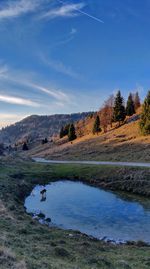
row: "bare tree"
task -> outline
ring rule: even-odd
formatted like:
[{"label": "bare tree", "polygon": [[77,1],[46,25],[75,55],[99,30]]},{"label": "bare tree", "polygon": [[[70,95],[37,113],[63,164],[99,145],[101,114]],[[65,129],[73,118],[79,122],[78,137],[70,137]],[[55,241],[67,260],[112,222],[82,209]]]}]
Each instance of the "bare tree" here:
[{"label": "bare tree", "polygon": [[103,107],[100,110],[101,125],[103,128],[105,133],[106,131],[107,133],[107,131],[109,124],[111,128],[112,127],[113,117],[114,100],[114,96],[112,94],[104,103]]},{"label": "bare tree", "polygon": [[135,110],[137,110],[141,105],[139,94],[137,91],[136,93],[132,95],[134,103]]}]

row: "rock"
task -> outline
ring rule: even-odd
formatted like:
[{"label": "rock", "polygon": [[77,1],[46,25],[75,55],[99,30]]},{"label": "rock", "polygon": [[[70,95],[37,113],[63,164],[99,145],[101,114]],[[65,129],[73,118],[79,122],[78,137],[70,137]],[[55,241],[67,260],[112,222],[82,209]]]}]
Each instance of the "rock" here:
[{"label": "rock", "polygon": [[45,221],[50,223],[51,222],[51,218],[46,218]]},{"label": "rock", "polygon": [[40,213],[37,215],[40,219],[44,219],[45,217],[46,216],[42,213]]}]

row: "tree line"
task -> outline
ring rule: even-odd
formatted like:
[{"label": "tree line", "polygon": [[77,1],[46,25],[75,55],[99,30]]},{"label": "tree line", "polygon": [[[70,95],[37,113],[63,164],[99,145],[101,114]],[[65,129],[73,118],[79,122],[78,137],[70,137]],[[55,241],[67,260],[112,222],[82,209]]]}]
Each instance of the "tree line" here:
[{"label": "tree line", "polygon": [[[138,92],[134,94],[130,93],[127,100],[126,105],[124,99],[121,93],[121,91],[118,91],[115,97],[112,94],[104,103],[104,104],[100,110],[96,115],[92,131],[94,135],[99,134],[102,130],[103,129],[106,133],[109,125],[111,128],[113,123],[118,123],[118,127],[122,124],[123,124],[126,118],[126,116],[130,116],[134,115],[137,111],[141,104],[140,98]],[[149,91],[144,101],[142,108],[142,112],[140,122],[140,127],[142,134],[146,135],[150,134],[150,91]],[[73,123],[71,124],[65,125],[67,126],[61,128],[60,134],[60,138],[62,138],[67,135],[70,142],[77,138],[75,127]]]},{"label": "tree line", "polygon": [[75,127],[73,123],[69,124],[65,125],[67,126],[61,128],[60,133],[60,138],[63,138],[64,136],[68,136],[69,141],[72,141],[76,139],[77,138],[76,133]]},{"label": "tree line", "polygon": [[[104,132],[107,132],[108,125],[112,127],[112,123],[114,122],[118,123],[118,126],[125,122],[126,116],[130,116],[134,115],[137,111],[141,104],[140,98],[138,92],[135,94],[130,93],[128,97],[126,105],[123,96],[122,96],[120,91],[118,91],[115,98],[114,97],[113,95],[108,98],[99,112],[100,116],[98,114],[96,117],[95,122],[93,128],[93,134],[98,133],[102,130],[103,127]],[[150,133],[150,92],[149,90],[142,106],[142,111],[140,119],[140,129],[143,135],[149,135]]]}]

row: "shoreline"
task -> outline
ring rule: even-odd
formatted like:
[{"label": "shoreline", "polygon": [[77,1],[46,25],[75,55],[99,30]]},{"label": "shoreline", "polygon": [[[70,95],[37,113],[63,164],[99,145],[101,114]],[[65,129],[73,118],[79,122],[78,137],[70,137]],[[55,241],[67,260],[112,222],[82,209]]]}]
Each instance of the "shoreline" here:
[{"label": "shoreline", "polygon": [[[44,165],[25,160],[11,159],[8,160],[4,159],[0,161],[0,186],[1,190],[0,195],[0,203],[2,210],[0,207],[0,227],[1,231],[0,238],[0,249],[9,247],[9,251],[14,251],[17,262],[24,259],[27,264],[27,268],[42,268],[44,263],[46,268],[54,268],[71,269],[76,267],[89,269],[94,268],[115,268],[122,269],[122,261],[123,259],[130,269],[148,269],[149,256],[150,252],[150,247],[140,242],[135,245],[134,243],[116,245],[95,239],[89,237],[76,231],[64,230],[56,227],[52,228],[41,224],[26,213],[24,207],[24,200],[31,192],[34,187],[38,184],[44,185],[55,180],[62,179],[73,179],[76,181],[85,179],[84,183],[93,185],[99,183],[99,179],[104,178],[101,182],[106,184],[107,190],[115,175],[118,174],[118,180],[115,184],[119,183],[122,176],[122,172],[132,172],[136,170],[132,168],[124,168],[108,167],[92,167],[76,165]],[[146,176],[148,171],[148,175],[145,184],[149,179],[149,170],[146,169]],[[138,172],[145,171],[138,168]],[[91,177],[93,181],[90,183]],[[5,238],[1,235],[5,234]]]},{"label": "shoreline", "polygon": [[[25,211],[28,215],[32,216],[32,218],[38,221],[41,225],[45,225],[49,227],[50,228],[57,228],[63,230],[67,231],[65,232],[73,231],[76,235],[76,232],[79,236],[79,234],[87,236],[88,238],[92,240],[96,240],[107,243],[115,245],[131,245],[138,246],[140,245],[150,247],[150,242],[146,241],[138,240],[127,240],[117,239],[117,240],[109,238],[105,235],[101,238],[96,237],[89,234],[84,233],[79,230],[67,229],[64,227],[62,227],[51,222],[51,216],[47,216],[46,218],[45,214],[41,211],[40,211],[36,213],[31,212],[27,212],[27,208],[25,206],[25,202],[24,200],[24,205]],[[48,185],[55,182],[64,181],[78,182],[93,187],[105,190],[106,191],[111,192],[117,194],[123,199],[123,194],[131,196],[130,199],[133,199],[133,201],[137,199],[137,203],[138,202],[138,198],[144,198],[143,196],[136,194],[118,191],[105,188],[103,188],[100,186],[94,185],[90,182],[84,181],[80,179],[59,178],[58,178],[55,179],[55,180],[45,184],[46,185],[41,185],[44,189]],[[25,199],[29,197],[31,194],[27,196],[26,197]],[[32,190],[36,187],[35,185]],[[39,184],[36,186],[40,186]],[[41,214],[41,218],[40,216]]]},{"label": "shoreline", "polygon": [[[39,218],[38,215],[40,214],[29,213],[26,211],[26,207],[25,210],[26,214],[32,217],[32,219],[37,221],[42,225],[44,225],[48,227],[53,229],[54,228],[66,231],[67,232],[68,232],[70,237],[78,238],[79,236],[83,237],[82,236],[88,237],[87,238],[92,241],[96,241],[103,242],[107,244],[111,244],[115,246],[128,246],[130,245],[135,246],[139,246],[150,247],[150,242],[146,242],[141,240],[133,241],[135,240],[123,240],[119,239],[117,240],[111,239],[106,236],[104,236],[101,238],[95,237],[79,231],[79,230],[68,229],[60,227],[55,224],[50,222],[43,218]],[[41,210],[41,212],[40,213],[44,215]],[[74,235],[72,234],[71,233],[71,232],[75,234]]]}]

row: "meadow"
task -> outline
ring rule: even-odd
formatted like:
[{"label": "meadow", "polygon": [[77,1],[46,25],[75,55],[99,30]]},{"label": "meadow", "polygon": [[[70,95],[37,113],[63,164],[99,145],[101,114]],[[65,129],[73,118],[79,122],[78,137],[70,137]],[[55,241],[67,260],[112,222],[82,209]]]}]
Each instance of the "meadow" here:
[{"label": "meadow", "polygon": [[[0,226],[0,268],[3,269],[11,268],[16,269],[35,269],[39,268],[46,269],[53,268],[76,269],[80,268],[89,269],[93,268],[114,269],[146,269],[150,268],[150,247],[142,242],[133,243],[129,242],[125,245],[115,245],[94,239],[75,231],[70,231],[49,227],[42,225],[25,212],[24,205],[24,200],[30,193],[35,185],[40,184],[44,184],[61,179],[65,179],[80,180],[93,185],[115,190],[132,192],[149,196],[150,194],[148,190],[150,186],[149,175],[149,169],[116,167],[94,166],[90,167],[85,165],[51,165],[39,164],[20,159],[2,158],[0,161]],[[142,175],[143,179],[139,180],[139,175]]]}]

